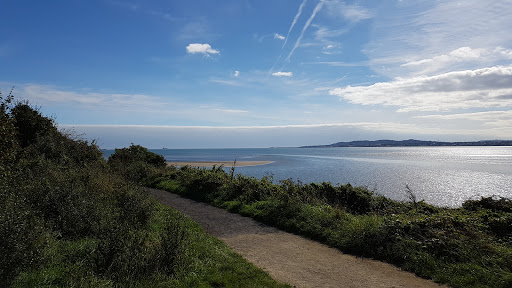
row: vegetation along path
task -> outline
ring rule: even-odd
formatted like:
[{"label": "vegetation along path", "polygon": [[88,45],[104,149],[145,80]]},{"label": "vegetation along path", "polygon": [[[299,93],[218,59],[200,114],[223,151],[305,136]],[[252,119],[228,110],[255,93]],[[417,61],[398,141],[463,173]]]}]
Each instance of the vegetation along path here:
[{"label": "vegetation along path", "polygon": [[248,218],[202,203],[187,199],[165,191],[150,188],[150,193],[164,204],[180,210],[197,222],[209,233],[225,242],[249,261],[268,272],[275,279],[299,287],[441,287],[434,282],[419,278],[412,274],[385,263],[356,257],[342,253],[337,250],[316,242],[265,225]]}]

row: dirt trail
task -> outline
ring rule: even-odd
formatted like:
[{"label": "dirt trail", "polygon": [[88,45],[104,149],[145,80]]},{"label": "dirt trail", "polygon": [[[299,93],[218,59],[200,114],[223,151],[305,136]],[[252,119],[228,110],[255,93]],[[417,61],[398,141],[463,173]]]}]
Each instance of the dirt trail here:
[{"label": "dirt trail", "polygon": [[434,282],[419,278],[410,273],[402,271],[391,265],[382,262],[359,258],[345,254],[327,246],[265,225],[248,218],[222,210],[206,204],[183,198],[177,195],[162,190],[150,189],[150,193],[164,204],[175,208],[188,215],[202,226],[207,232],[223,241],[249,261],[266,271],[277,281],[285,282],[297,287],[441,287]]}]

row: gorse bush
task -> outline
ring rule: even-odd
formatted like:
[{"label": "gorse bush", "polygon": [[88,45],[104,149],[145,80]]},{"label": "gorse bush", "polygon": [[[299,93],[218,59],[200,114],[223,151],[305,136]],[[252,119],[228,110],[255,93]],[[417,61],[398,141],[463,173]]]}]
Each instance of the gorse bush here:
[{"label": "gorse bush", "polygon": [[512,287],[512,201],[504,198],[487,198],[466,201],[460,209],[435,207],[422,201],[404,202],[394,201],[360,187],[327,183],[315,183],[305,184],[287,179],[275,185],[271,176],[260,179],[239,175],[234,177],[220,168],[207,169],[183,167],[179,169],[172,167],[146,180],[146,185],[162,189],[211,204],[255,219],[264,223],[320,241],[348,253],[386,261],[421,276],[456,287]]},{"label": "gorse bush", "polygon": [[[188,287],[198,286],[209,287],[218,282],[217,278],[231,278],[236,283],[257,283],[253,286],[270,287],[285,287],[276,283],[266,274],[235,255],[219,242],[214,242],[197,225],[180,213],[163,207],[150,197],[146,189],[136,183],[166,166],[163,157],[150,152],[144,147],[133,145],[128,148],[117,149],[107,163],[95,143],[82,140],[70,133],[61,132],[56,128],[54,120],[46,117],[26,102],[14,102],[11,92],[6,98],[0,98],[0,287]],[[235,273],[237,269],[250,270],[251,277]],[[221,287],[238,287],[226,282]]]}]

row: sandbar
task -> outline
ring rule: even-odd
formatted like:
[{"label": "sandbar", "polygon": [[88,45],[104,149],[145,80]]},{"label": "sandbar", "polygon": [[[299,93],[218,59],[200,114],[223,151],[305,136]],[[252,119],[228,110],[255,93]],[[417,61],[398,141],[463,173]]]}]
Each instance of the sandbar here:
[{"label": "sandbar", "polygon": [[215,166],[217,167],[222,166],[227,167],[231,167],[235,165],[235,167],[251,166],[262,165],[268,164],[274,162],[272,161],[236,161],[236,165],[234,161],[180,161],[178,162],[167,162],[167,166],[184,167],[184,166],[197,167],[211,167]]}]

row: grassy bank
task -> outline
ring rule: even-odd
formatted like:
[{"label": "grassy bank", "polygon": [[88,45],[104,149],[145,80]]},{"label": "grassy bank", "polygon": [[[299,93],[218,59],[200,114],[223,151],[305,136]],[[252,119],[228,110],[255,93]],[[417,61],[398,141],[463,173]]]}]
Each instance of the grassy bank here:
[{"label": "grassy bank", "polygon": [[399,202],[374,194],[364,188],[324,183],[303,184],[287,180],[274,185],[271,178],[257,179],[225,172],[222,168],[204,169],[195,169],[184,167],[180,169],[170,168],[147,179],[145,185],[165,190],[214,205],[258,220],[285,230],[306,236],[352,254],[386,261],[426,278],[455,287],[512,287],[512,202],[507,199],[484,198],[479,200],[465,202],[463,207],[455,209],[435,207],[422,202],[416,202],[411,192],[411,202]]},{"label": "grassy bank", "polygon": [[150,197],[146,190],[135,182],[165,168],[165,162],[161,156],[148,152],[145,148],[138,146],[117,150],[107,163],[96,145],[57,130],[54,120],[43,116],[37,109],[24,102],[13,103],[12,95],[5,97],[0,96],[0,287],[288,287],[272,280],[266,273],[247,262],[220,241],[205,234],[199,225],[177,211],[164,207]]}]

